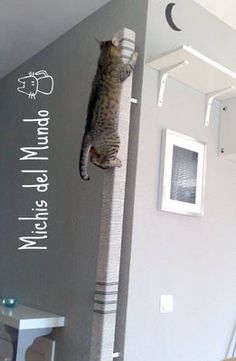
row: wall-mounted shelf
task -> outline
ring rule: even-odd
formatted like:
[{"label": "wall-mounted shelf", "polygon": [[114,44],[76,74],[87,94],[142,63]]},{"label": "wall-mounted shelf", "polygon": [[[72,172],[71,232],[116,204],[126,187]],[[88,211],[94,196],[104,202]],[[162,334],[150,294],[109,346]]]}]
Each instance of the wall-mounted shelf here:
[{"label": "wall-mounted shelf", "polygon": [[206,94],[206,104],[205,125],[208,127],[212,105],[215,99],[222,101],[231,98],[236,97],[236,74],[232,71],[188,46],[184,45],[182,47],[165,54],[150,62],[147,65],[160,72],[159,83],[158,105],[162,107],[167,78],[170,76],[179,81],[205,94]]},{"label": "wall-mounted shelf", "polygon": [[36,338],[49,334],[52,330],[52,328],[59,327],[63,327],[65,322],[65,318],[64,317],[20,305],[13,308],[8,308],[0,305],[0,323],[8,327],[7,332],[11,337],[16,349],[15,361],[25,361],[25,353],[26,351]]}]

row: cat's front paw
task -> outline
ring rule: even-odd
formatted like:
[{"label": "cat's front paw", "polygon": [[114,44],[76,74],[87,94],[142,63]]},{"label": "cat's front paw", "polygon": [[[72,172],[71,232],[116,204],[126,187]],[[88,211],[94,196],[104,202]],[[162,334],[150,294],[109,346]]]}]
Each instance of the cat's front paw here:
[{"label": "cat's front paw", "polygon": [[132,57],[131,61],[132,60],[133,65],[135,65],[137,61],[138,56],[138,52],[137,51],[133,53]]}]

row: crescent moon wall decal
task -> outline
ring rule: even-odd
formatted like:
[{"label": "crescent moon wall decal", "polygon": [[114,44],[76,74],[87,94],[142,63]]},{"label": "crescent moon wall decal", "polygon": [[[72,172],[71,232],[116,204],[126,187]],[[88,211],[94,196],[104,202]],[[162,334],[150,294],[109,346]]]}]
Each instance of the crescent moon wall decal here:
[{"label": "crescent moon wall decal", "polygon": [[183,30],[178,27],[177,26],[174,21],[172,15],[172,11],[174,7],[177,4],[173,3],[169,3],[166,8],[165,13],[167,21],[169,25],[173,30],[177,31],[181,31]]}]

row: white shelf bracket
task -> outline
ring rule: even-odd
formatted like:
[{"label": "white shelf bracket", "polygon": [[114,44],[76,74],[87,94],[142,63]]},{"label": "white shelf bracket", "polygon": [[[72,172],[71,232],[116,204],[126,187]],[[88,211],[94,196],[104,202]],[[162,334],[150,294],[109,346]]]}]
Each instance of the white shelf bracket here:
[{"label": "white shelf bracket", "polygon": [[120,353],[118,352],[113,353],[113,357],[112,355],[113,359],[119,358],[120,357]]},{"label": "white shelf bracket", "polygon": [[216,99],[228,93],[232,92],[235,88],[234,86],[230,86],[230,87],[225,88],[221,90],[216,91],[209,94],[207,94],[206,99],[206,107],[205,122],[205,126],[208,127],[209,125],[210,120],[210,116],[213,104],[215,99]]},{"label": "white shelf bracket", "polygon": [[236,356],[236,326],[235,329],[233,331],[230,342],[226,355],[226,359],[229,359]]},{"label": "white shelf bracket", "polygon": [[159,107],[162,107],[164,96],[166,84],[167,79],[169,75],[171,75],[172,72],[184,66],[189,64],[190,63],[186,60],[183,61],[172,66],[166,68],[160,71],[159,76],[159,88],[158,103]]},{"label": "white shelf bracket", "polygon": [[138,104],[138,99],[132,97],[130,100],[130,102],[134,104]]}]

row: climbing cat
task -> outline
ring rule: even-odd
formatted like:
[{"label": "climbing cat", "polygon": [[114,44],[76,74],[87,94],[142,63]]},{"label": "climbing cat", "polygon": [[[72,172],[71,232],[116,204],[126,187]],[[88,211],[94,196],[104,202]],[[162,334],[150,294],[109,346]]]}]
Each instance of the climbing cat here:
[{"label": "climbing cat", "polygon": [[90,180],[87,171],[88,158],[95,165],[104,169],[116,167],[121,167],[121,162],[117,157],[120,144],[120,139],[117,130],[118,124],[118,113],[121,89],[121,85],[124,80],[129,77],[133,70],[137,59],[137,52],[134,53],[128,64],[123,63],[121,56],[121,50],[119,42],[115,35],[111,41],[99,42],[100,48],[100,53],[97,70],[93,82],[87,112],[87,117],[85,131],[82,142],[80,156],[80,175],[83,180]]}]

